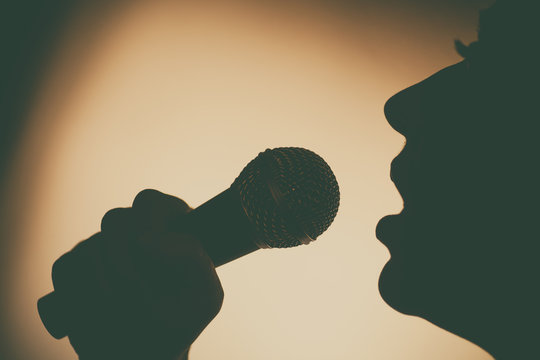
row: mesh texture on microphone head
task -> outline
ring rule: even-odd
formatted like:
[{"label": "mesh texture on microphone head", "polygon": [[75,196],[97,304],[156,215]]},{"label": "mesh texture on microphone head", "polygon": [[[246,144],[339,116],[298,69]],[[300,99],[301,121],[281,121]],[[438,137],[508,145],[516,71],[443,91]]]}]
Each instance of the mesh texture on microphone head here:
[{"label": "mesh texture on microphone head", "polygon": [[242,205],[248,217],[267,247],[279,248],[290,247],[308,243],[314,240],[330,226],[338,211],[340,196],[337,181],[332,171],[326,162],[318,155],[307,149],[291,147],[267,149],[261,153],[246,166],[231,187],[239,193]]}]

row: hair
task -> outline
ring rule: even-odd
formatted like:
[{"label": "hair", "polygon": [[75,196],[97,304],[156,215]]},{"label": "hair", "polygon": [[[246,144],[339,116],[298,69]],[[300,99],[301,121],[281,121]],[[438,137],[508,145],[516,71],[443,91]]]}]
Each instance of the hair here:
[{"label": "hair", "polygon": [[538,5],[535,0],[499,0],[491,7],[480,11],[479,19],[478,40],[468,45],[456,40],[455,45],[456,51],[467,60],[478,61],[485,63],[497,63],[502,60],[506,63],[517,61],[521,62],[531,60],[537,61],[539,44],[537,35],[539,31],[538,16]]}]

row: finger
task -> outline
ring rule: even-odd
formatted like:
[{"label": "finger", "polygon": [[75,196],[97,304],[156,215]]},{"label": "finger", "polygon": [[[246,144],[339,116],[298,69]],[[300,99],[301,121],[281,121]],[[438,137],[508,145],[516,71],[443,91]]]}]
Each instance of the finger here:
[{"label": "finger", "polygon": [[133,202],[132,207],[141,211],[152,212],[157,211],[161,213],[171,212],[178,213],[188,213],[191,209],[187,203],[181,199],[152,189],[147,189],[138,193]]},{"label": "finger", "polygon": [[144,268],[141,272],[147,274],[151,278],[150,285],[161,294],[178,295],[184,293],[199,294],[198,298],[207,299],[214,302],[206,306],[218,311],[223,299],[223,291],[213,263],[199,241],[190,235],[169,232],[156,235],[146,234],[139,239],[145,257],[141,264]]},{"label": "finger", "polygon": [[81,323],[77,320],[81,313],[87,313],[91,308],[95,307],[100,300],[98,294],[101,293],[103,276],[100,262],[101,256],[101,247],[102,243],[100,234],[96,234],[87,240],[81,242],[71,251],[63,255],[53,264],[52,273],[52,277],[54,288],[61,305],[61,313],[57,315],[62,319],[63,324],[62,326],[68,334],[76,330]]},{"label": "finger", "polygon": [[80,263],[75,253],[71,252],[66,253],[59,258],[55,261],[52,267],[52,276],[53,286],[56,292],[62,295],[62,293],[70,289],[72,284],[76,284],[79,282],[77,280],[78,266]]},{"label": "finger", "polygon": [[135,217],[132,208],[116,208],[108,211],[103,217],[101,223],[101,228],[102,232],[113,233],[123,233],[127,231],[136,228],[139,223]]},{"label": "finger", "polygon": [[67,291],[72,292],[76,289],[91,285],[87,280],[95,271],[99,264],[102,254],[102,236],[98,233],[88,239],[77,244],[74,249],[66,253],[56,260],[52,268],[52,279],[55,290],[62,292]]},{"label": "finger", "polygon": [[147,306],[147,313],[152,323],[159,324],[159,328],[166,331],[160,331],[162,337],[169,335],[179,340],[184,340],[186,346],[192,343],[205,327],[217,314],[220,310],[223,302],[223,289],[212,262],[198,241],[194,238],[187,235],[170,232],[159,234],[145,234],[140,241],[146,245],[144,261],[139,262],[141,267],[140,290],[138,294]]},{"label": "finger", "polygon": [[169,226],[175,219],[179,218],[188,213],[191,209],[187,203],[176,197],[162,193],[156,190],[148,189],[140,192],[135,198],[132,206],[138,218],[138,221],[148,229],[153,230],[161,230],[164,228]]}]

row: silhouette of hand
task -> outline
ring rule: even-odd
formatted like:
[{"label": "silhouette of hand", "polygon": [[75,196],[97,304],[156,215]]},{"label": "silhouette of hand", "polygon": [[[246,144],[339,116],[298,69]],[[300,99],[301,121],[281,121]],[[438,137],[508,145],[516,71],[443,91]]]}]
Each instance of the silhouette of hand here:
[{"label": "silhouette of hand", "polygon": [[189,235],[172,231],[171,224],[182,220],[191,209],[180,199],[152,190],[144,190],[137,195],[131,208],[118,208],[109,211],[102,219],[101,232],[80,243],[70,252],[62,256],[53,266],[53,279],[55,290],[62,299],[66,315],[69,340],[81,359],[176,359],[186,357],[190,345],[220,310],[223,299],[223,291],[213,264],[198,241]]}]

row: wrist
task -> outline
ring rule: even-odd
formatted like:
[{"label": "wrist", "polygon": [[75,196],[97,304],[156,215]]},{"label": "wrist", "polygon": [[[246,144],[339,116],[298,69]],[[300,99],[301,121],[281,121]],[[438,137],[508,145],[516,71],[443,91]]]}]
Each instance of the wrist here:
[{"label": "wrist", "polygon": [[188,360],[188,356],[190,348],[189,346],[176,360]]}]

